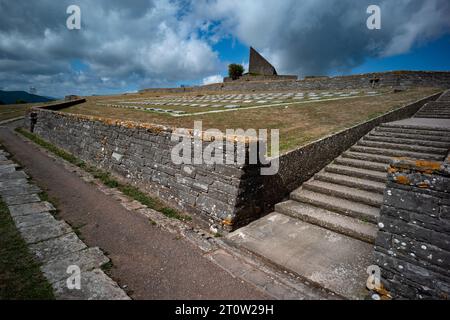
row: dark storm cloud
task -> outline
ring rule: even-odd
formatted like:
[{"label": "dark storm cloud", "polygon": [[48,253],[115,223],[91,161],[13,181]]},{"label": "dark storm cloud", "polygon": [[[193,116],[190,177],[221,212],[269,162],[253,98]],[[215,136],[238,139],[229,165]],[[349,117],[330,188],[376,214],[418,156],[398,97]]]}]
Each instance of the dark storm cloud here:
[{"label": "dark storm cloud", "polygon": [[[211,45],[224,37],[235,37],[245,44],[255,46],[275,64],[280,72],[303,75],[312,74],[325,74],[331,71],[348,71],[364,62],[368,57],[387,56],[403,53],[418,45],[449,32],[450,3],[446,0],[354,0],[182,0],[137,0],[133,1],[111,0],[92,1],[84,0],[60,0],[20,1],[0,0],[0,87],[7,89],[24,89],[35,85],[42,94],[62,96],[69,93],[86,94],[121,90],[130,87],[164,86],[191,80],[216,81],[225,68]],[[366,28],[367,8],[368,4],[378,4],[382,10],[382,30],[372,32]],[[82,30],[69,31],[66,27],[66,8],[73,3],[81,7]],[[74,61],[87,66],[80,69]]]},{"label": "dark storm cloud", "polygon": [[[64,85],[68,83],[78,84],[72,90],[80,91],[80,84],[86,83],[87,93],[111,90],[122,87],[141,87],[145,85],[168,85],[176,82],[199,79],[218,72],[219,60],[207,41],[196,38],[196,30],[190,27],[190,22],[179,19],[180,2],[167,0],[141,0],[129,2],[117,0],[113,1],[14,1],[0,0],[0,8],[2,15],[0,22],[0,60],[1,86],[6,89],[25,89],[32,85],[38,87],[39,91],[48,94],[54,90],[59,96],[72,91]],[[66,8],[73,3],[81,8],[81,30],[67,30],[66,25]],[[88,66],[85,70],[72,69],[73,61],[80,61]],[[55,75],[46,79],[45,75]]]}]

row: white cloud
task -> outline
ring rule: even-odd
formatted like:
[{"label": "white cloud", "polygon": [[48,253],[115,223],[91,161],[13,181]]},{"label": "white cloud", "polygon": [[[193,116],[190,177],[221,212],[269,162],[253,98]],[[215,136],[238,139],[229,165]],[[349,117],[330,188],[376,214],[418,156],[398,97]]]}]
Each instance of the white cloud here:
[{"label": "white cloud", "polygon": [[[183,5],[180,1],[164,0],[136,0],[131,4],[120,1],[96,1],[80,0],[76,3],[81,7],[81,30],[69,31],[65,26],[66,15],[65,11],[70,2],[69,0],[56,1],[44,0],[37,2],[24,3],[1,0],[2,16],[0,23],[0,66],[4,66],[0,72],[0,84],[10,90],[28,88],[30,84],[36,85],[41,94],[62,96],[75,90],[87,89],[86,94],[117,90],[124,84],[139,88],[151,86],[164,86],[173,85],[180,81],[195,81],[220,70],[220,62],[217,54],[206,39],[199,39],[194,27],[180,15]],[[81,75],[70,67],[73,60],[81,61],[89,67]],[[52,75],[52,79],[48,82],[36,83],[36,77],[43,74]],[[68,92],[65,82],[77,85]],[[83,79],[83,89],[79,86]]]},{"label": "white cloud", "polygon": [[383,51],[381,56],[390,56],[405,53],[411,50],[414,45],[425,42],[439,36],[444,33],[448,33],[450,29],[449,8],[449,3],[442,3],[441,1],[433,0],[423,1],[423,6],[409,18],[407,22],[400,26],[396,31],[394,36]]},{"label": "white cloud", "polygon": [[220,83],[223,82],[223,77],[219,74],[215,75],[209,76],[203,79],[202,84],[205,85],[216,83]]},{"label": "white cloud", "polygon": [[405,53],[415,46],[450,32],[450,2],[446,0],[379,0],[377,3],[382,9],[382,29],[375,31],[367,30],[366,21],[369,16],[366,10],[373,0],[260,0],[256,1],[250,0],[197,0],[194,12],[197,18],[220,22],[220,27],[217,33],[223,36],[230,35],[237,38],[246,45],[255,47],[271,61],[280,73],[296,73],[301,75],[316,74],[325,74],[333,70],[347,72],[361,64],[368,58]]},{"label": "white cloud", "polygon": [[[378,0],[382,13],[382,29],[374,32],[366,29],[367,7],[373,0],[195,0],[135,0],[131,3],[120,0],[99,1],[77,0],[82,12],[81,30],[70,31],[65,27],[66,9],[73,1],[69,0],[12,1],[0,0],[2,15],[0,22],[0,86],[6,90],[21,89],[36,86],[40,94],[61,96],[72,93],[87,94],[124,91],[153,86],[171,86],[181,82],[217,81],[220,72],[226,72],[226,67],[212,47],[226,36],[256,48],[273,63],[279,73],[306,75],[313,74],[326,74],[332,70],[346,72],[363,63],[367,58],[405,53],[420,44],[450,32],[450,2],[446,0]],[[78,60],[89,66],[81,73],[72,67],[72,60]]]}]

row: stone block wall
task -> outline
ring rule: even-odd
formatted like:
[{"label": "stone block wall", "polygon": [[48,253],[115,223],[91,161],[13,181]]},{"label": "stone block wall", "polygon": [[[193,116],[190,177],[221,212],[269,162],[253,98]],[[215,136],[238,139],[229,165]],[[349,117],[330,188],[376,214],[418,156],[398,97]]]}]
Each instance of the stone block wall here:
[{"label": "stone block wall", "polygon": [[224,83],[233,82],[257,81],[295,81],[299,78],[297,76],[293,75],[256,75],[244,74],[244,75],[239,78],[240,79],[233,80],[233,79],[229,77],[225,77],[223,80]]},{"label": "stone block wall", "polygon": [[381,269],[382,283],[394,299],[450,299],[450,156],[443,162],[434,162],[403,160],[396,160],[391,164],[388,175],[389,180],[384,197],[374,255],[376,263]]},{"label": "stone block wall", "polygon": [[[279,161],[279,172],[272,176],[260,176],[261,165],[190,165],[182,166],[172,164],[170,152],[175,143],[171,141],[172,128],[148,124],[91,117],[58,112],[58,105],[51,106],[52,111],[44,108],[34,108],[33,112],[37,113],[34,131],[43,138],[84,160],[105,169],[153,194],[157,195],[179,209],[199,215],[211,223],[221,224],[227,229],[234,229],[271,212],[274,206],[311,177],[380,123],[398,120],[409,117],[418,111],[425,103],[437,99],[439,93],[398,109],[374,119],[329,136],[287,153],[272,161]],[[67,105],[60,104],[61,109]],[[31,127],[27,122],[26,127]]]},{"label": "stone block wall", "polygon": [[185,92],[188,93],[224,92],[232,91],[237,92],[264,91],[316,90],[337,90],[386,87],[389,88],[414,87],[427,87],[450,88],[450,72],[420,71],[393,71],[389,72],[371,73],[347,76],[325,77],[316,78],[312,77],[306,78],[302,80],[274,81],[269,80],[261,81],[233,81],[229,82],[212,84],[203,86],[180,88],[170,88],[144,89],[140,92],[177,93]]},{"label": "stone block wall", "polygon": [[50,110],[59,110],[65,108],[66,108],[82,103],[86,102],[86,99],[82,98],[83,99],[76,99],[70,100],[63,102],[57,102],[45,105],[45,109]]},{"label": "stone block wall", "polygon": [[171,159],[171,149],[177,142],[171,142],[172,129],[162,126],[68,114],[37,108],[32,111],[37,113],[37,121],[33,131],[46,140],[68,151],[87,162],[111,172],[117,176],[161,198],[174,207],[200,216],[210,223],[221,225],[226,229],[235,228],[259,217],[263,210],[257,208],[258,190],[254,183],[259,175],[259,167],[247,165],[243,166],[222,164],[208,165],[175,165]]}]

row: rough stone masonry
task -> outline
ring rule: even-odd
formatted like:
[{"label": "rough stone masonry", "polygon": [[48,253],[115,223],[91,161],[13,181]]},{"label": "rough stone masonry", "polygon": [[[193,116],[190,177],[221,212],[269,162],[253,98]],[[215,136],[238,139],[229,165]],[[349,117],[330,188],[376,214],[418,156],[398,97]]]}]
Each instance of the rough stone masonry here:
[{"label": "rough stone masonry", "polygon": [[[34,130],[41,137],[87,162],[111,172],[119,178],[123,178],[139,187],[164,199],[179,209],[199,216],[210,223],[221,225],[227,230],[232,230],[244,225],[272,211],[275,204],[279,202],[290,192],[299,186],[346,149],[380,123],[398,120],[416,113],[425,103],[436,99],[439,95],[433,95],[384,115],[315,142],[283,155],[279,157],[280,171],[274,176],[260,176],[261,164],[229,165],[176,165],[171,160],[171,151],[176,142],[171,142],[172,128],[144,123],[117,120],[56,112],[67,104],[57,104],[43,108],[33,108]],[[31,128],[31,118],[27,116],[25,127]],[[78,103],[85,102],[79,99]]]},{"label": "rough stone masonry", "polygon": [[32,111],[38,113],[34,131],[43,138],[84,160],[108,171],[160,197],[177,208],[192,213],[199,214],[211,223],[221,225],[227,229],[231,229],[255,219],[264,211],[260,206],[259,178],[260,166],[232,164],[234,165],[222,164],[180,165],[174,164],[171,158],[171,150],[178,142],[171,142],[172,129],[155,125],[73,115],[36,108]]},{"label": "rough stone masonry", "polygon": [[405,160],[395,160],[391,165],[388,176],[389,180],[385,193],[379,225],[380,229],[376,240],[375,255],[376,264],[381,268],[382,283],[394,298],[421,299],[450,299],[450,156],[443,162],[436,162]]}]

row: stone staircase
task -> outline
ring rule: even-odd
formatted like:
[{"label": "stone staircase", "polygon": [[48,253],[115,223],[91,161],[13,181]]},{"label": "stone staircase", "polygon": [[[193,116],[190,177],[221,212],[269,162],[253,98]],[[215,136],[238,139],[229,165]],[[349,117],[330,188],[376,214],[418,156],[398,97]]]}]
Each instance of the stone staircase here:
[{"label": "stone staircase", "polygon": [[387,169],[391,160],[395,157],[405,157],[433,161],[442,161],[446,156],[450,147],[450,127],[435,119],[409,119],[381,125],[373,130],[299,188],[291,193],[290,200],[275,205],[275,212],[251,224],[228,235],[228,239],[233,243],[303,277],[312,282],[344,297],[352,299],[363,298],[367,293],[365,287],[367,267],[373,263],[371,258],[375,239],[378,229],[377,224],[383,199],[383,195],[387,179]]},{"label": "stone staircase", "polygon": [[422,109],[413,117],[417,118],[431,118],[450,119],[450,91],[446,91],[437,101],[426,103]]},{"label": "stone staircase", "polygon": [[378,127],[363,138],[355,145],[345,152],[298,189],[291,193],[290,200],[276,205],[275,211],[369,243],[374,243],[377,231],[376,225],[383,200],[388,165],[393,157],[406,157],[440,161],[444,159],[450,147],[450,130],[433,130],[412,126],[406,127],[393,124],[386,124]]}]

